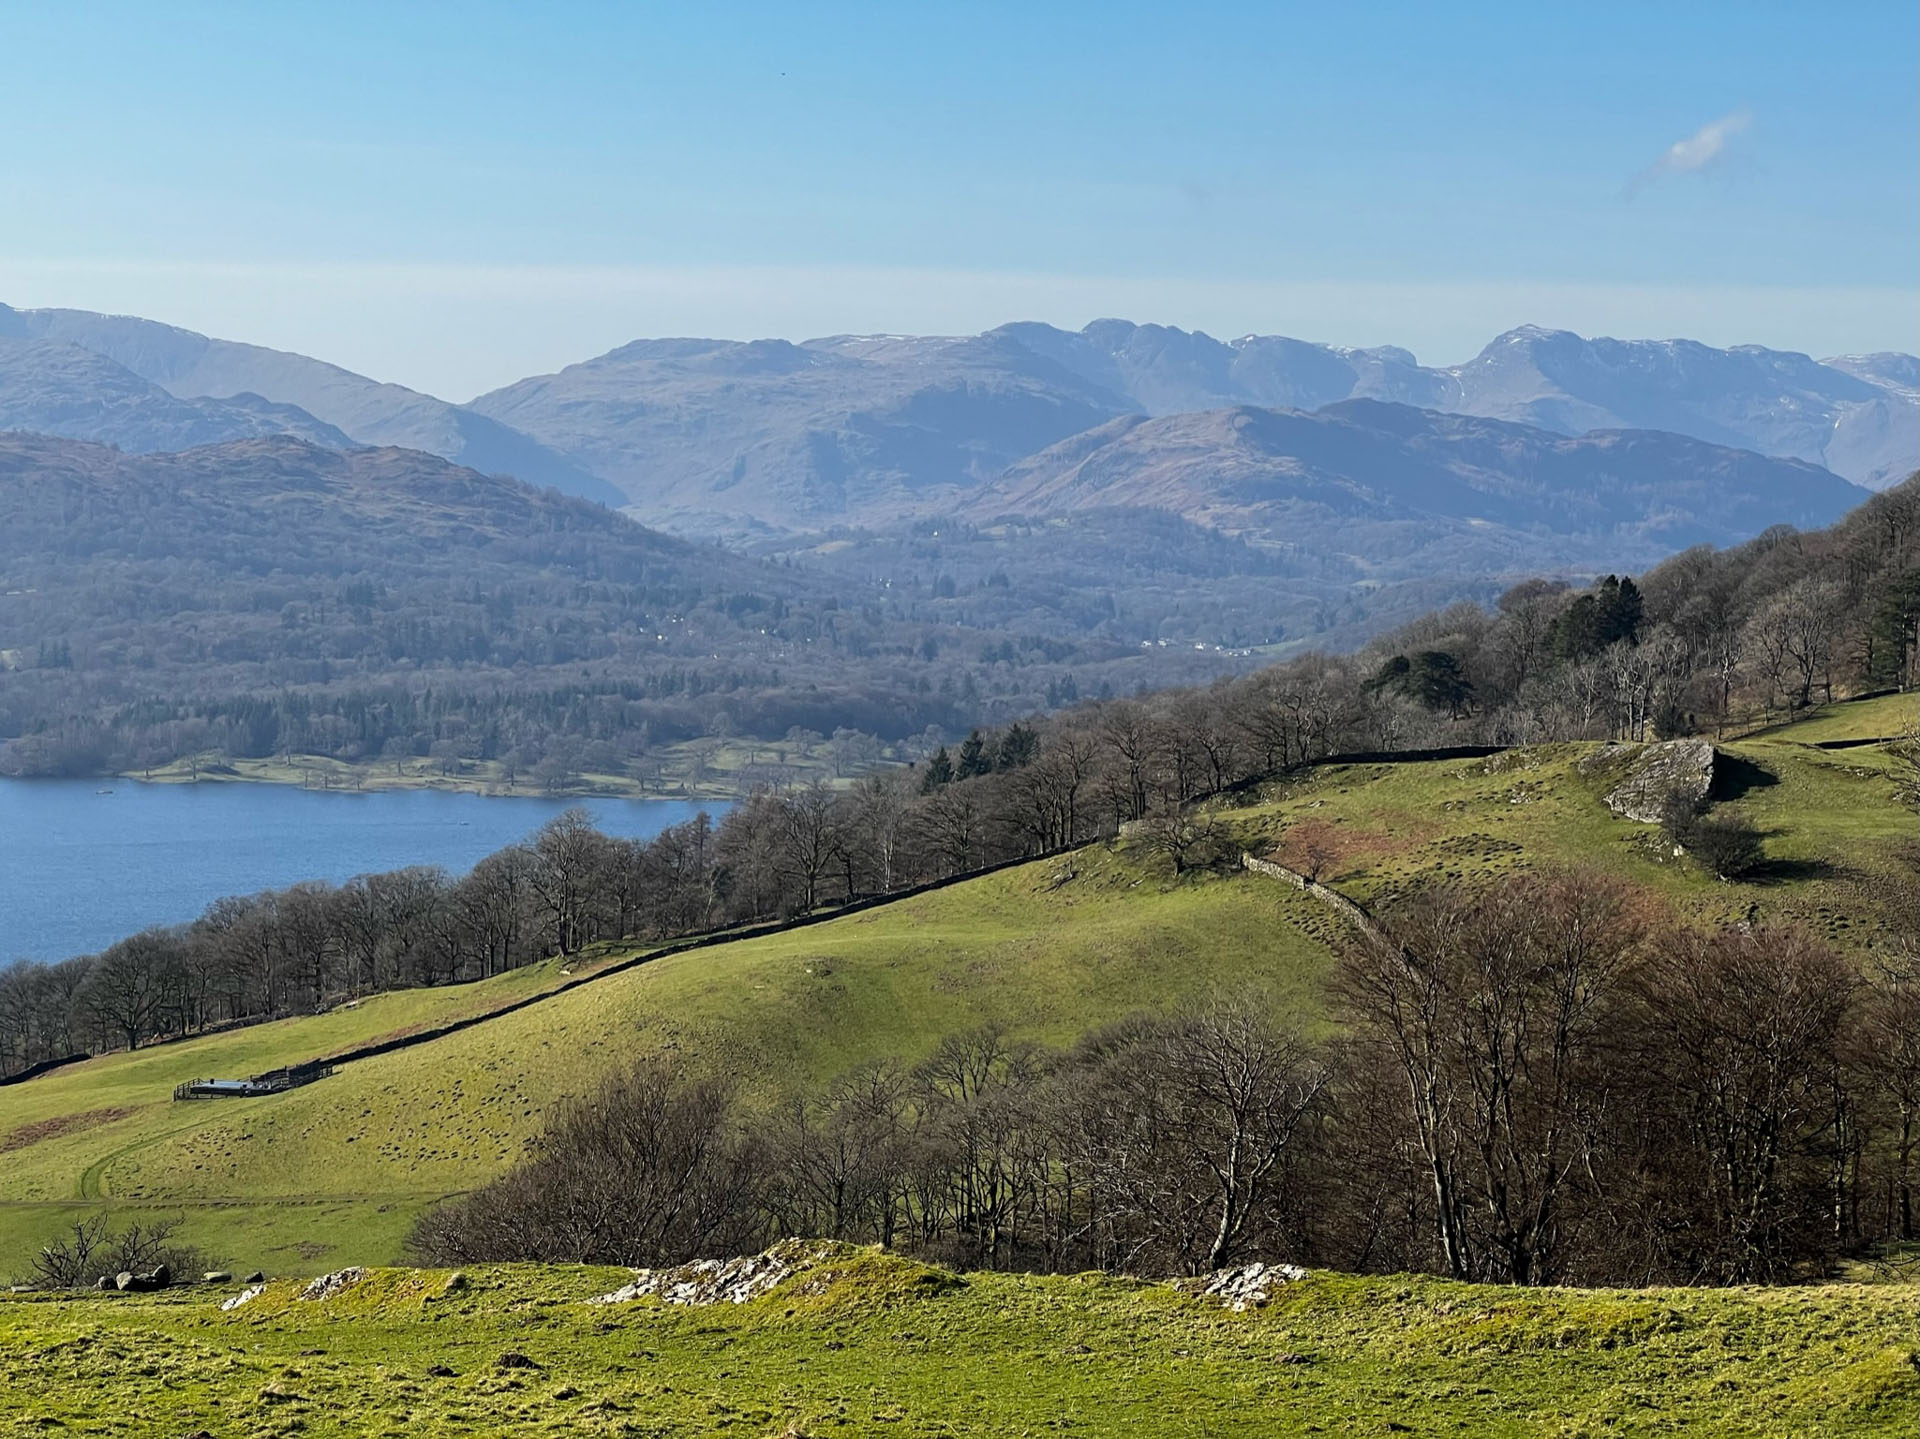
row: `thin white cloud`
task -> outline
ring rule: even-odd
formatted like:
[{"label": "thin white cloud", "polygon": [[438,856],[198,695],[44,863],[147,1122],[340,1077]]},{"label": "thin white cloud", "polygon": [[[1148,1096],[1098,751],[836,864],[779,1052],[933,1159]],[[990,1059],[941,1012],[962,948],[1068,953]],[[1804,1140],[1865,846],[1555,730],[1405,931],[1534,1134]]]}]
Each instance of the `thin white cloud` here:
[{"label": "thin white cloud", "polygon": [[1725,155],[1731,140],[1750,126],[1752,116],[1749,110],[1741,108],[1708,123],[1692,134],[1675,142],[1656,160],[1633,179],[1625,189],[1628,197],[1660,178],[1698,172],[1716,163]]}]

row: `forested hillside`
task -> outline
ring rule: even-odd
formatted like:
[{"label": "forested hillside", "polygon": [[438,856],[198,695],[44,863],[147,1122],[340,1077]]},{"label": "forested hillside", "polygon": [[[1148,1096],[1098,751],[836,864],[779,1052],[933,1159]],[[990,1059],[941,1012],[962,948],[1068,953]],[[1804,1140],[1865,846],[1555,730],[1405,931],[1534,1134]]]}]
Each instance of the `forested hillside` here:
[{"label": "forested hillside", "polygon": [[1060,697],[1221,671],[1222,663],[1191,651],[1143,654],[1135,641],[952,623],[931,595],[850,583],[667,538],[595,505],[402,450],[329,450],[278,437],[145,457],[46,437],[4,436],[0,450],[0,772],[33,775],[140,769],[186,755],[313,753],[351,760],[427,754],[573,767],[587,759],[617,769],[652,744],[691,736],[853,730],[895,739],[993,713],[1024,713]]},{"label": "forested hillside", "polygon": [[[1837,697],[1881,689],[1914,690],[1920,654],[1920,477],[1875,498],[1829,532],[1776,532],[1737,550],[1688,552],[1636,579],[1612,577],[1585,591],[1543,581],[1516,587],[1490,609],[1455,606],[1349,656],[1311,656],[1205,686],[1075,704],[1007,726],[981,726],[913,768],[883,768],[842,789],[824,783],[759,789],[715,827],[702,820],[645,843],[606,839],[571,819],[457,877],[423,869],[222,902],[194,925],[130,938],[95,961],[14,969],[0,1023],[0,1068],[320,1005],[336,994],[481,978],[608,941],[663,941],[731,924],[782,919],[1122,833],[1181,872],[1215,863],[1226,851],[1218,828],[1194,814],[1194,802],[1332,755],[1589,740],[1639,741],[1745,732]],[[1858,707],[1866,739],[1893,739],[1910,791],[1920,784],[1920,711],[1899,697]],[[1758,833],[1699,829],[1696,816],[1672,816],[1675,838],[1728,873],[1763,863]],[[655,585],[685,584],[688,546],[656,539]],[[567,501],[554,514],[593,530],[605,517]]]}]

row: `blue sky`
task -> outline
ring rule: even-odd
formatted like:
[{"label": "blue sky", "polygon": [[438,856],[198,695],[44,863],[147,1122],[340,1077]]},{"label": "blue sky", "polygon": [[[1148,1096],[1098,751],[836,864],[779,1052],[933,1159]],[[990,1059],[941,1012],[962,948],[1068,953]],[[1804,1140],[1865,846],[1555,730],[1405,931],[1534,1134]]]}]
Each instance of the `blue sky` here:
[{"label": "blue sky", "polygon": [[0,300],[127,311],[314,354],[456,398],[647,334],[806,335],[849,330],[971,330],[1030,316],[1076,325],[1101,314],[1359,344],[1404,343],[1431,363],[1455,362],[1518,322],[1832,351],[1920,347],[1920,7],[1899,3],[1469,4],[594,5],[174,4],[0,4]]}]

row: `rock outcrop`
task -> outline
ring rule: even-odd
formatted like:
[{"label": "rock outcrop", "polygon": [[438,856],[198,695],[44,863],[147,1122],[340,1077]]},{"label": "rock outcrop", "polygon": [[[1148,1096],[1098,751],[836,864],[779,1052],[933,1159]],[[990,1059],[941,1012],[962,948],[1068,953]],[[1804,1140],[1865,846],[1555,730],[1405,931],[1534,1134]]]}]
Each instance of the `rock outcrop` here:
[{"label": "rock outcrop", "polygon": [[366,1279],[368,1271],[361,1266],[353,1266],[319,1277],[309,1283],[300,1295],[301,1299],[311,1301],[324,1301]]},{"label": "rock outcrop", "polygon": [[150,1292],[168,1287],[173,1279],[168,1265],[162,1264],[150,1271],[142,1272],[121,1271],[113,1277],[113,1287],[120,1292]]},{"label": "rock outcrop", "polygon": [[759,1254],[722,1260],[705,1259],[663,1270],[636,1270],[633,1282],[590,1303],[621,1303],[652,1296],[675,1305],[741,1304],[762,1296],[790,1278],[849,1252],[847,1247],[824,1241],[785,1240]]},{"label": "rock outcrop", "polygon": [[1226,1307],[1235,1312],[1264,1308],[1283,1285],[1307,1278],[1308,1271],[1296,1265],[1252,1263],[1218,1271],[1197,1279],[1176,1281],[1176,1287],[1186,1292],[1219,1299]]},{"label": "rock outcrop", "polygon": [[1650,824],[1661,822],[1672,799],[1677,797],[1694,807],[1706,801],[1714,776],[1716,752],[1710,740],[1692,738],[1641,745],[1609,744],[1582,762],[1581,768],[1589,773],[1621,767],[1621,776],[1605,796],[1605,804],[1618,815],[1638,822]]}]

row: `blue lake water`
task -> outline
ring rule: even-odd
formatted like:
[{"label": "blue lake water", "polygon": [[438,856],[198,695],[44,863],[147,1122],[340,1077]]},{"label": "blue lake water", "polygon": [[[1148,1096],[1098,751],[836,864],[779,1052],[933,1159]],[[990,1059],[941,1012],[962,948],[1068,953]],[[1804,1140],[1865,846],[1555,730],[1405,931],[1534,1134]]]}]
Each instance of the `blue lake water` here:
[{"label": "blue lake water", "polygon": [[207,783],[180,785],[96,781],[0,781],[0,964],[19,958],[54,960],[98,949],[145,926],[191,920],[214,899],[314,879],[341,881],[357,874],[434,863],[457,875],[493,851],[520,840],[574,803],[587,807],[604,833],[646,838],[705,809],[717,816],[727,806],[662,800],[560,800],[483,796],[429,790],[364,793],[317,791],[270,784]]}]

